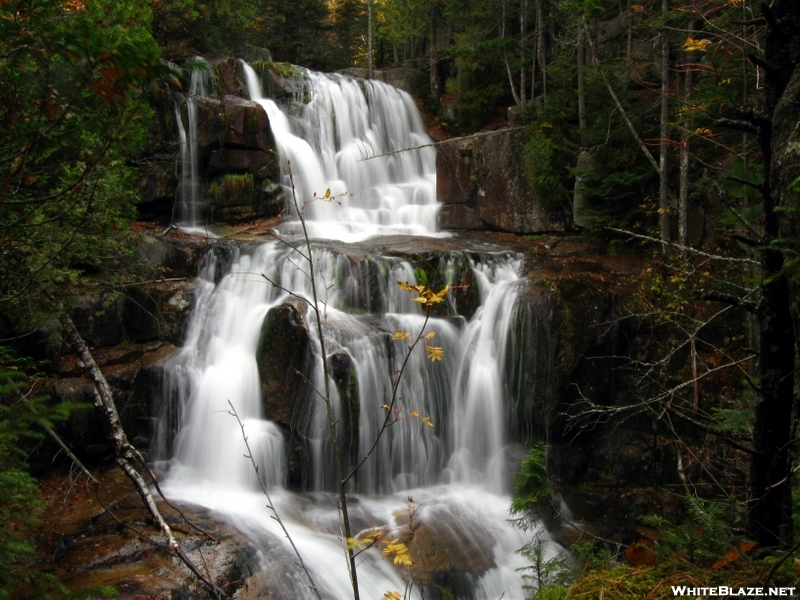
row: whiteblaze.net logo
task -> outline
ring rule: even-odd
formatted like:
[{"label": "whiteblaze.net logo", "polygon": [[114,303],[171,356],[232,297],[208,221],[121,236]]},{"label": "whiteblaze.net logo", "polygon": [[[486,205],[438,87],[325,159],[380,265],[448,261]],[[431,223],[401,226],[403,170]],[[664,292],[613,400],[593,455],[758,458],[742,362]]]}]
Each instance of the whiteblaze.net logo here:
[{"label": "whiteblaze.net logo", "polygon": [[704,596],[715,597],[794,597],[796,588],[792,587],[731,587],[727,586],[707,587],[672,586],[672,591],[674,596],[702,597]]}]

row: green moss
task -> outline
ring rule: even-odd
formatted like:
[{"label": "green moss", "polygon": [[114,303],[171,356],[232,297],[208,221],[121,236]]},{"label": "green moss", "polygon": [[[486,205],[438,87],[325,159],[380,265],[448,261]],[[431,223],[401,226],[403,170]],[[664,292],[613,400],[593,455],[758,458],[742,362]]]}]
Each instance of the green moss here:
[{"label": "green moss", "polygon": [[262,75],[268,70],[281,77],[286,78],[294,78],[299,79],[303,77],[303,71],[298,67],[290,63],[282,62],[254,61],[251,65],[256,72]]},{"label": "green moss", "polygon": [[214,180],[209,184],[208,195],[216,204],[231,205],[245,204],[255,191],[255,182],[252,174],[248,173],[244,174],[227,174],[220,178]]}]

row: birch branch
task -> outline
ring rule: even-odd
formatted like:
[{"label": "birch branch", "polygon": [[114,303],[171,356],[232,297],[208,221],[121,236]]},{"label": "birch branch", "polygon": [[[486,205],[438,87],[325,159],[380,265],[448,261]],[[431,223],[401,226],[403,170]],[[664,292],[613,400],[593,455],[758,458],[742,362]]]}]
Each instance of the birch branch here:
[{"label": "birch branch", "polygon": [[112,390],[70,317],[66,314],[61,317],[64,329],[83,363],[88,374],[94,383],[95,393],[95,405],[103,412],[110,427],[116,451],[116,462],[132,482],[154,521],[166,539],[168,551],[181,560],[187,568],[219,598],[229,597],[227,593],[219,587],[193,563],[191,559],[186,555],[160,511],[142,475],[136,468],[136,464],[145,465],[146,461],[136,448],[129,442],[122,426],[115,403]]}]

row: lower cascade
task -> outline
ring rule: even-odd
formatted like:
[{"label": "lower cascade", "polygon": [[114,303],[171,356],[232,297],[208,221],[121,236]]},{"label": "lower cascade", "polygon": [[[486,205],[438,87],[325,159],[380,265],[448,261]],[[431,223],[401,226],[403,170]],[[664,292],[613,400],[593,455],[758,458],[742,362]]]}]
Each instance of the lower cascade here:
[{"label": "lower cascade", "polygon": [[[312,359],[305,369],[306,389],[296,391],[289,427],[266,419],[258,364],[270,311],[301,305],[300,298],[311,299],[311,289],[294,250],[276,242],[235,251],[228,272],[215,284],[222,261],[211,252],[199,278],[197,304],[184,348],[170,365],[166,396],[176,415],[165,414],[161,424],[177,423],[166,486],[169,495],[223,512],[257,541],[271,535],[285,543],[261,492],[230,402],[242,421],[255,460],[290,533],[327,598],[347,598],[352,594],[339,529],[334,462],[325,406],[313,389],[325,389],[313,310],[304,310]],[[485,256],[479,261],[457,256],[468,263],[479,290],[480,304],[470,320],[457,316],[451,300],[447,316],[431,318],[425,330],[444,351],[440,361],[428,361],[424,347],[417,347],[410,355],[399,389],[396,418],[354,478],[350,511],[355,533],[376,528],[400,532],[407,527],[411,511],[416,528],[429,530],[439,551],[461,551],[472,561],[457,586],[466,598],[524,598],[523,583],[518,570],[526,561],[515,553],[529,537],[507,522],[511,471],[506,438],[505,355],[516,296],[518,259],[512,255]],[[392,379],[408,353],[408,340],[398,340],[395,332],[418,334],[425,320],[422,309],[395,281],[415,282],[413,265],[399,258],[373,258],[357,263],[323,245],[315,245],[313,255],[317,280],[326,282],[321,290],[322,324],[329,355],[347,355],[356,400],[347,408],[339,386],[331,384],[334,417],[344,432],[347,413],[358,407],[356,441],[349,467],[369,449],[378,434],[392,391]],[[403,572],[373,549],[360,555],[359,578],[363,598],[380,598],[387,590],[404,590]],[[296,453],[286,442],[294,437],[302,441],[304,493],[287,492],[288,457]],[[303,576],[286,553],[294,597],[313,597]],[[368,304],[366,298],[380,306],[380,312],[355,306]],[[169,428],[164,424],[162,447],[169,446]],[[413,417],[414,413],[429,418],[433,427]],[[287,340],[272,340],[280,348]]]},{"label": "lower cascade", "polygon": [[[382,558],[380,545],[364,550],[357,559],[361,598],[378,599],[389,591],[406,591],[409,577],[426,598],[439,598],[447,587],[457,599],[523,599],[526,595],[520,570],[527,561],[516,553],[532,535],[509,524],[510,491],[515,467],[507,433],[510,418],[505,378],[519,279],[520,258],[512,254],[442,254],[435,280],[455,286],[458,273],[469,271],[474,303],[463,317],[452,292],[427,320],[422,308],[397,282],[427,285],[428,275],[403,258],[378,256],[340,243],[313,241],[311,259],[316,279],[323,338],[331,373],[330,392],[344,472],[348,472],[369,454],[347,485],[352,533],[357,540],[378,529],[408,541],[413,565],[410,569]],[[164,488],[169,497],[206,506],[225,516],[248,536],[262,558],[256,593],[273,598],[316,598],[285,536],[269,509],[257,477],[265,482],[275,507],[324,598],[352,598],[337,500],[337,478],[327,412],[319,393],[326,388],[310,278],[304,238],[290,237],[260,245],[216,246],[208,253],[195,286],[196,302],[184,346],[167,367],[163,408],[154,445],[166,472]],[[409,156],[372,168],[392,170],[391,184],[350,174],[347,185],[364,192],[347,206],[320,205],[308,214],[313,236],[355,239],[386,233],[435,234],[435,202],[430,159]],[[272,102],[260,98],[250,71],[251,93],[269,112],[279,149],[293,148],[297,182],[305,195],[323,191],[304,187],[330,185],[336,173],[357,167],[359,153],[346,147],[335,156],[312,156],[310,146],[291,133]],[[311,76],[312,84],[360,95],[354,83]],[[319,182],[309,184],[304,164],[326,163]],[[402,368],[389,426],[380,434],[393,393],[393,382]],[[421,175],[411,186],[398,179],[404,169]],[[371,103],[388,92],[381,87],[367,87]],[[408,346],[423,329],[427,337],[411,352]],[[338,126],[343,127],[346,104],[335,108]],[[362,128],[369,144],[380,147],[371,139],[374,123]],[[247,457],[246,436],[257,471]],[[426,345],[442,349],[433,358]],[[316,129],[325,132],[324,119]]]}]

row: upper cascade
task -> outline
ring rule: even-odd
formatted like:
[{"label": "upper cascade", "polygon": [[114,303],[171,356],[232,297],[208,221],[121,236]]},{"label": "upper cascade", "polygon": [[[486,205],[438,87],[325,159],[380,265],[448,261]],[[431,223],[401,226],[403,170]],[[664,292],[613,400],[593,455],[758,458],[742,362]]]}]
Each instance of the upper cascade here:
[{"label": "upper cascade", "polygon": [[336,74],[322,74],[304,70],[308,92],[301,116],[294,116],[263,95],[260,79],[253,68],[243,64],[251,99],[260,103],[267,110],[279,157],[282,183],[290,196],[293,192],[306,217],[309,236],[353,242],[380,235],[400,234],[429,236],[438,235],[437,222],[439,207],[435,194],[436,176],[435,153],[418,111],[410,95],[379,81],[354,79]]}]

